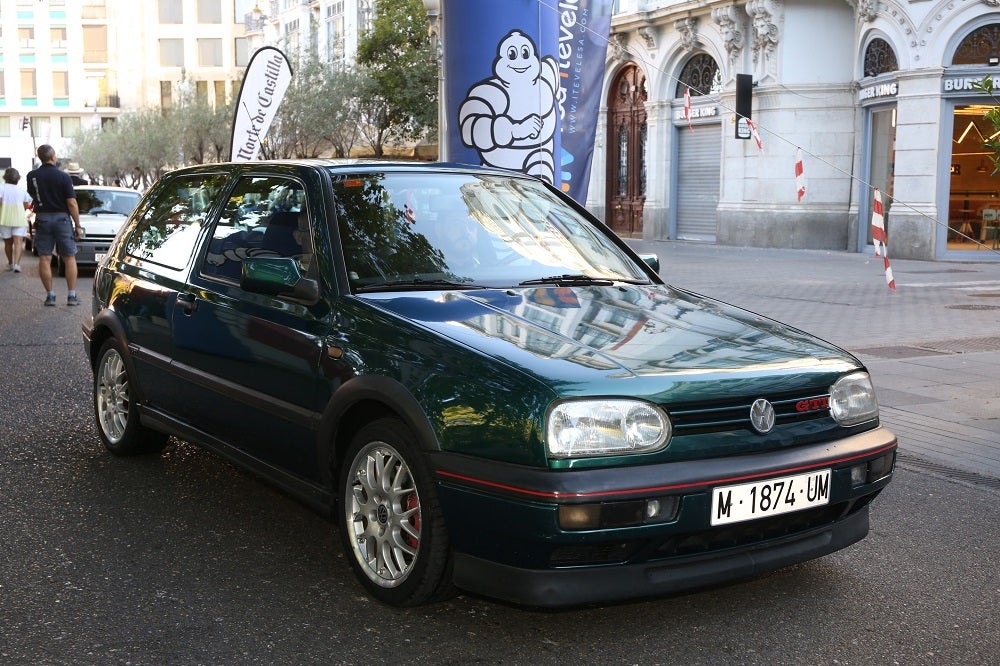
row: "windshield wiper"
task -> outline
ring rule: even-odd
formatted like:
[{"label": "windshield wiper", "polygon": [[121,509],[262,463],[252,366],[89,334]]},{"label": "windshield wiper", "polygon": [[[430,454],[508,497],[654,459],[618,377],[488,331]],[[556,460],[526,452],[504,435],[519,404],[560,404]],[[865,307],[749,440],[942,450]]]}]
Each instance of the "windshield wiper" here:
[{"label": "windshield wiper", "polygon": [[405,290],[422,290],[440,288],[471,289],[488,289],[486,286],[454,280],[442,279],[428,279],[415,278],[411,279],[401,279],[356,287],[355,293]]},{"label": "windshield wiper", "polygon": [[518,286],[524,286],[550,284],[555,284],[559,286],[586,285],[591,285],[606,286],[614,284],[614,280],[606,278],[597,278],[582,274],[563,274],[543,278],[531,279],[520,282]]}]

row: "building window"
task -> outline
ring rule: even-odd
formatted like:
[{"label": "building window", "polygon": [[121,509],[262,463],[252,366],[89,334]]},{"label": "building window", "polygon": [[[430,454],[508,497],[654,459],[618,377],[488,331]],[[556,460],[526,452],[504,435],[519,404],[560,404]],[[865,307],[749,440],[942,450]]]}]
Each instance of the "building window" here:
[{"label": "building window", "polygon": [[987,65],[990,57],[1000,56],[1000,23],[989,24],[975,30],[962,40],[955,52],[952,65]]},{"label": "building window", "polygon": [[105,0],[83,0],[81,12],[81,17],[84,19],[103,19],[107,17],[107,13]]},{"label": "building window", "polygon": [[85,25],[82,27],[83,37],[83,61],[86,63],[108,63],[108,54],[107,25]]},{"label": "building window", "polygon": [[885,40],[878,38],[872,40],[866,48],[864,60],[864,76],[869,77],[873,77],[883,73],[894,72],[899,69],[897,59],[893,49]]},{"label": "building window", "polygon": [[65,49],[67,46],[67,31],[66,27],[52,27],[50,30],[50,43],[53,49]]},{"label": "building window", "polygon": [[60,119],[61,129],[61,136],[67,138],[72,138],[78,135],[82,126],[80,117],[64,117]]},{"label": "building window", "polygon": [[220,24],[222,20],[221,0],[198,0],[197,7],[198,23],[203,24]]},{"label": "building window", "polygon": [[215,38],[197,39],[198,53],[198,64],[202,67],[221,67],[223,63],[222,50],[222,40]]},{"label": "building window", "polygon": [[37,98],[36,74],[35,70],[21,70],[20,74],[21,92],[21,98]]},{"label": "building window", "polygon": [[159,20],[160,24],[179,24],[183,23],[183,3],[176,0],[159,0],[158,4]]},{"label": "building window", "polygon": [[195,82],[195,93],[197,102],[208,104],[208,81],[200,80]]},{"label": "building window", "polygon": [[226,92],[226,81],[214,81],[214,105],[216,109],[220,109],[225,106],[227,97]]},{"label": "building window", "polygon": [[159,39],[160,63],[161,66],[177,67],[184,67],[183,39],[172,38],[170,39]]},{"label": "building window", "polygon": [[691,97],[720,93],[722,88],[721,72],[714,58],[704,53],[696,55],[689,60],[682,70],[679,79],[675,96],[679,98],[683,97],[686,90],[690,89]]},{"label": "building window", "polygon": [[54,71],[52,74],[52,93],[54,99],[64,99],[69,97],[69,74],[65,71]]},{"label": "building window", "polygon": [[172,106],[172,82],[168,81],[160,81],[160,102],[161,110],[165,112],[169,110]]},{"label": "building window", "polygon": [[19,46],[23,49],[33,49],[35,46],[35,37],[34,28],[29,26],[19,26],[18,31],[18,38]]},{"label": "building window", "polygon": [[0,137],[11,137],[10,119],[8,116],[2,116],[0,119]]},{"label": "building window", "polygon": [[235,65],[238,67],[246,67],[249,63],[250,56],[249,47],[249,40],[245,37],[240,37],[235,39]]}]

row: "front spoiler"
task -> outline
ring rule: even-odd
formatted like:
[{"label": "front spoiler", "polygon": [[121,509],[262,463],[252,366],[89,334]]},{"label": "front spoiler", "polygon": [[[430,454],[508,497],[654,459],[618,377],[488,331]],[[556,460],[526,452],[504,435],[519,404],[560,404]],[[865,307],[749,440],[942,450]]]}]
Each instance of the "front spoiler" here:
[{"label": "front spoiler", "polygon": [[869,531],[869,509],[867,505],[834,524],[796,535],[730,551],[676,559],[594,567],[554,569],[525,569],[490,561],[463,553],[455,553],[454,580],[456,586],[470,592],[522,605],[553,608],[674,594],[748,578],[835,552],[863,539]]}]

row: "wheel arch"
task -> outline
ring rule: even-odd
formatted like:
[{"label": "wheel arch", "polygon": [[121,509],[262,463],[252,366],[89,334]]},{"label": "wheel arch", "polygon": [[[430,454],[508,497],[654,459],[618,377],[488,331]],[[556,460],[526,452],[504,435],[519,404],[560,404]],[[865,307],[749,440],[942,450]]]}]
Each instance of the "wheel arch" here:
[{"label": "wheel arch", "polygon": [[360,376],[351,379],[340,387],[332,397],[323,413],[318,434],[320,445],[321,467],[326,485],[332,489],[345,453],[355,435],[366,425],[379,418],[386,417],[396,417],[413,432],[422,451],[440,451],[440,444],[433,426],[422,406],[407,388],[396,380],[382,376]]}]

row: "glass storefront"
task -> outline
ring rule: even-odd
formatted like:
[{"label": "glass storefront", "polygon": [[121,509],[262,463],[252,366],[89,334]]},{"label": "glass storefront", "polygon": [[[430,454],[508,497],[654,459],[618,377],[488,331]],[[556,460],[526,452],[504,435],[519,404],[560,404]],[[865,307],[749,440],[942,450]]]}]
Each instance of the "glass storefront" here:
[{"label": "glass storefront", "polygon": [[993,168],[991,153],[987,151],[983,144],[985,140],[997,134],[997,130],[983,117],[990,107],[982,104],[968,104],[956,103],[953,111],[952,148],[950,163],[950,184],[947,217],[947,251],[981,251],[995,249],[1000,246],[997,230],[1000,211],[1000,180],[991,175]]}]

